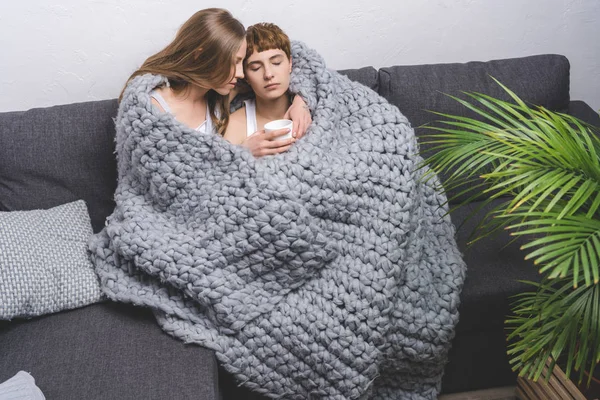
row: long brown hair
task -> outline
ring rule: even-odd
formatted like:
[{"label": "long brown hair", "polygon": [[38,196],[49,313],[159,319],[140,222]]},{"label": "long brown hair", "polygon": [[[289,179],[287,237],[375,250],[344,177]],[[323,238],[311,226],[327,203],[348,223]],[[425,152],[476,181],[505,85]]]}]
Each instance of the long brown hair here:
[{"label": "long brown hair", "polygon": [[[172,89],[177,94],[186,91],[191,84],[204,88],[218,87],[232,79],[235,67],[235,62],[234,58],[245,36],[245,30],[242,24],[225,9],[215,8],[208,8],[197,12],[184,23],[178,31],[174,40],[162,50],[146,59],[142,66],[131,75],[125,87],[134,77],[148,73],[162,75],[167,78]],[[210,113],[210,117],[219,134],[224,134],[229,120],[229,97],[220,95],[213,90],[209,90],[207,97]],[[123,89],[119,98],[121,100],[125,89]],[[221,117],[217,119],[217,111]]]}]

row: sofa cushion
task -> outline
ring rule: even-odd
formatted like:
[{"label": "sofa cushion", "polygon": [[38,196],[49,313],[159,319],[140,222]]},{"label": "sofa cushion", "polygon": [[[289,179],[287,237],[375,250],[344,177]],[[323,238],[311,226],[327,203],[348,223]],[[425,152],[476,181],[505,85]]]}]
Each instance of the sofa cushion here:
[{"label": "sofa cushion", "polygon": [[576,100],[570,102],[567,112],[571,115],[580,119],[596,127],[600,132],[600,116],[599,111],[594,110],[587,104],[585,102]]},{"label": "sofa cushion", "polygon": [[[395,66],[379,69],[379,93],[400,109],[415,128],[438,118],[429,111],[472,116],[463,106],[444,94],[462,97],[461,91],[471,91],[483,93],[508,100],[508,94],[489,77],[493,76],[527,102],[545,107],[551,110],[567,110],[569,103],[569,75],[570,67],[568,59],[561,55],[546,54],[526,57],[479,62],[405,66]],[[424,131],[417,129],[417,135]]]},{"label": "sofa cushion", "polygon": [[[514,238],[510,236],[508,231],[502,229],[476,242],[469,248],[468,243],[475,228],[485,212],[497,205],[504,200],[495,200],[480,211],[476,211],[481,207],[480,202],[474,202],[451,211],[451,220],[457,228],[457,242],[467,266],[467,272],[461,296],[461,304],[459,310],[459,322],[457,326],[457,332],[485,330],[502,327],[506,318],[509,314],[513,296],[519,293],[533,290],[531,286],[518,281],[521,280],[540,281],[540,275],[532,262],[524,259],[526,253],[519,248],[528,241],[523,237]],[[475,217],[466,220],[475,211]]]},{"label": "sofa cushion", "polygon": [[158,327],[152,314],[148,309],[107,302],[24,321],[0,321],[0,382],[9,378],[20,370],[29,371],[47,399],[75,400],[84,399],[176,399],[215,400],[219,398],[217,383],[218,377],[216,358],[213,352],[195,345],[188,345],[167,335]]},{"label": "sofa cushion", "polygon": [[[517,374],[511,370],[507,353],[506,334],[502,329],[494,328],[495,329],[463,332],[456,335],[452,342],[452,346],[449,352],[449,361],[446,365],[442,381],[441,393],[446,394],[461,392],[468,392],[485,389],[512,386],[516,384]],[[473,398],[459,395],[458,399],[466,400],[489,399],[486,397],[479,397],[473,393]],[[501,400],[497,397],[489,397],[494,399]],[[502,399],[508,400],[509,398],[502,397]]]},{"label": "sofa cushion", "polygon": [[0,319],[11,319],[17,317],[31,317],[79,307],[100,301],[101,293],[99,281],[89,257],[87,244],[92,232],[89,216],[84,202],[80,200],[46,210],[0,212]]},{"label": "sofa cushion", "polygon": [[116,115],[117,100],[99,101],[32,109],[27,111],[0,113],[0,211],[44,209],[80,199],[86,200],[94,230],[98,231],[103,227],[105,218],[114,210],[113,195],[116,185],[116,166],[114,154],[114,123],[112,118]]},{"label": "sofa cushion", "polygon": [[452,222],[457,226],[457,242],[467,265],[467,272],[461,296],[458,322],[442,384],[442,393],[450,393],[513,385],[516,378],[508,363],[505,321],[510,312],[513,295],[532,290],[532,287],[518,280],[540,281],[540,276],[532,262],[524,260],[525,253],[519,247],[526,242],[523,237],[514,241],[504,229],[474,243],[472,247],[467,246],[473,231],[485,212],[502,200],[497,200],[480,211],[476,211],[483,205],[479,202],[474,202],[451,211]]},{"label": "sofa cushion", "polygon": [[341,74],[345,75],[350,79],[354,81],[358,82],[368,87],[377,92],[379,87],[378,71],[374,67],[370,66],[357,69],[348,69],[336,71]]}]

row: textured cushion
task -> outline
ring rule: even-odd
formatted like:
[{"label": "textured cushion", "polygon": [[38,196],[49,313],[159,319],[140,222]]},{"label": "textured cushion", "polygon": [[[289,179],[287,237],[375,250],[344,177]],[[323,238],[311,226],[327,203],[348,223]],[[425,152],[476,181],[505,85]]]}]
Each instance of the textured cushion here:
[{"label": "textured cushion", "polygon": [[0,398],[7,400],[45,400],[45,397],[39,388],[35,383],[35,378],[28,373],[21,370],[14,376],[0,384]]},{"label": "textured cushion", "polygon": [[342,74],[347,76],[351,80],[358,82],[368,87],[377,92],[379,86],[378,75],[378,71],[374,67],[371,66],[358,69],[349,69],[336,71]]},{"label": "textured cushion", "polygon": [[73,400],[138,399],[218,400],[216,357],[212,351],[193,345],[188,345],[165,334],[157,325],[153,314],[147,309],[124,304],[104,302],[81,308],[26,320],[0,321],[0,381],[6,380],[20,370],[25,370],[35,377],[36,383],[48,399]]},{"label": "textured cushion", "polygon": [[10,319],[16,317],[30,317],[80,307],[100,300],[101,292],[98,279],[88,256],[87,242],[92,233],[89,216],[84,202],[80,200],[47,210],[0,212],[0,319]]},{"label": "textured cushion", "polygon": [[94,231],[99,231],[104,225],[104,221],[114,208],[113,196],[116,185],[116,164],[114,154],[114,124],[112,118],[116,116],[117,100],[107,100],[33,109],[22,112],[0,113],[0,211],[44,209],[80,199],[86,200]]}]

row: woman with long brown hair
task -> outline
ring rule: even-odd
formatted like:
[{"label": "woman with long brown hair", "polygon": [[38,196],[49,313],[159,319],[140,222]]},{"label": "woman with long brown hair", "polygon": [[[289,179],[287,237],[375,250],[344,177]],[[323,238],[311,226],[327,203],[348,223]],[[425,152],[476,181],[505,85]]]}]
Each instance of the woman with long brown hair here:
[{"label": "woman with long brown hair", "polygon": [[[235,93],[237,80],[244,77],[242,62],[246,54],[245,30],[242,24],[226,10],[217,8],[209,8],[197,12],[184,23],[178,31],[174,40],[159,52],[151,56],[128,79],[128,83],[136,77],[146,74],[163,75],[166,79],[166,83],[154,89],[150,94],[154,106],[161,112],[170,114],[179,122],[193,129],[206,133],[224,134],[228,126],[230,113],[230,100]],[[310,114],[303,100],[298,96],[290,108],[289,114],[294,123],[296,137],[300,137],[304,132],[310,123]],[[264,154],[263,148],[269,148],[271,154],[285,151],[295,138],[283,140],[273,140],[270,136],[264,138],[260,145],[251,149],[255,157]],[[126,95],[127,84],[121,93],[120,100]],[[275,131],[272,136],[282,135],[287,132]]]}]

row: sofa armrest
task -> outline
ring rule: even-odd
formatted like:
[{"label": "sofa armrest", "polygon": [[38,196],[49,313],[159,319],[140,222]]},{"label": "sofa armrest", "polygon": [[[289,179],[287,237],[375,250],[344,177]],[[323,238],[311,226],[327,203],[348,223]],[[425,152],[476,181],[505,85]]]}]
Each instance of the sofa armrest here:
[{"label": "sofa armrest", "polygon": [[213,351],[194,345],[188,345],[169,336],[160,329],[149,309],[108,302],[68,311],[44,316],[30,320],[0,321],[0,382],[8,379],[21,370],[29,371],[47,399],[133,399],[178,399],[219,400],[217,360]]},{"label": "sofa armrest", "polygon": [[586,122],[599,128],[600,128],[600,114],[596,111],[591,108],[588,104],[583,101],[575,100],[577,101],[570,101],[568,108],[567,113]]}]

